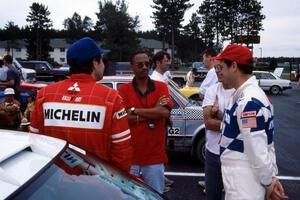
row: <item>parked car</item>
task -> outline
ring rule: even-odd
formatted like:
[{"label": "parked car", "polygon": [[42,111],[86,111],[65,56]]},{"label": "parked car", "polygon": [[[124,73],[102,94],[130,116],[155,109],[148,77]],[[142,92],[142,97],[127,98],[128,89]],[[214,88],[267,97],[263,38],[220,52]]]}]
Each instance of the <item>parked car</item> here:
[{"label": "parked car", "polygon": [[22,65],[15,59],[13,59],[13,63],[14,65],[20,73],[21,75],[21,80],[25,81],[26,82],[35,82],[36,80],[36,71],[33,69],[29,69],[22,67]]},{"label": "parked car", "polygon": [[205,66],[203,62],[193,62],[192,67],[197,69],[197,76],[196,78],[201,80],[201,81],[206,77],[208,70]]},{"label": "parked car", "polygon": [[[176,87],[172,84],[168,83],[168,86],[171,98],[174,104],[170,117],[173,123],[173,127],[168,127],[168,138],[167,138],[169,150],[190,152],[194,156],[201,162],[204,163],[205,155],[205,128],[203,120],[203,110],[201,106],[194,104],[181,94]],[[130,82],[132,80],[132,76],[106,76],[99,82],[111,88],[118,89],[122,84]]]},{"label": "parked car", "polygon": [[44,81],[56,81],[63,80],[67,78],[69,74],[69,70],[68,69],[60,68],[54,68],[46,61],[21,61],[20,63],[24,68],[33,69],[36,71],[37,80]]},{"label": "parked car", "polygon": [[283,68],[276,68],[274,72],[262,71],[253,71],[253,73],[256,77],[259,83],[259,86],[264,90],[276,95],[287,89],[291,89],[292,88],[290,80],[285,80],[280,78],[281,74],[282,74]]},{"label": "parked car", "polygon": [[[141,182],[108,163],[91,155],[83,149],[81,149],[71,144],[67,144],[66,141],[42,135],[0,129],[0,145],[1,149],[0,154],[0,199],[27,199],[31,200],[52,199],[58,200],[63,199],[81,200],[86,199],[90,200],[95,199],[107,199],[115,200],[124,199],[129,200],[137,199],[160,200],[164,198]],[[62,170],[59,166],[54,163],[59,160],[64,159],[72,167],[77,167],[84,172],[79,175],[71,175]]]},{"label": "parked car", "polygon": [[180,88],[180,86],[174,81],[170,79],[168,80],[169,84],[170,84],[184,96],[189,99],[194,100],[199,100],[199,95],[200,91],[199,87],[184,87]]}]

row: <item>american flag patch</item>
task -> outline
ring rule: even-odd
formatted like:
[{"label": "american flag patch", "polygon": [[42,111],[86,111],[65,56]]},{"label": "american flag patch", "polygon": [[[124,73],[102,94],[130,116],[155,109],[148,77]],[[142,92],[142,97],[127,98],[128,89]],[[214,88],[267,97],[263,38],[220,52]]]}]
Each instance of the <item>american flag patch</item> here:
[{"label": "american flag patch", "polygon": [[242,128],[255,128],[257,127],[256,118],[252,117],[248,118],[244,118],[240,120],[242,120]]},{"label": "american flag patch", "polygon": [[245,112],[242,112],[241,118],[255,117],[256,115],[256,111],[249,111]]}]

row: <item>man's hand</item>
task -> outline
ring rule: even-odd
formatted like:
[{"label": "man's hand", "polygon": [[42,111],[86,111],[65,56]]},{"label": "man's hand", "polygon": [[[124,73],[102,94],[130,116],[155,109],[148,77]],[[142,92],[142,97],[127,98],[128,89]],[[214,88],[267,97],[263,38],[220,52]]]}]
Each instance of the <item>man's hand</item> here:
[{"label": "man's hand", "polygon": [[163,106],[167,105],[170,100],[169,98],[168,98],[164,95],[160,97],[156,104],[156,108],[158,106]]},{"label": "man's hand", "polygon": [[211,112],[211,116],[216,117],[218,113],[219,109],[218,99],[216,99],[212,107]]},{"label": "man's hand", "polygon": [[284,190],[279,180],[275,177],[273,177],[272,182],[272,184],[266,188],[266,192],[267,200],[279,200],[288,199],[288,195],[287,197],[284,193]]}]

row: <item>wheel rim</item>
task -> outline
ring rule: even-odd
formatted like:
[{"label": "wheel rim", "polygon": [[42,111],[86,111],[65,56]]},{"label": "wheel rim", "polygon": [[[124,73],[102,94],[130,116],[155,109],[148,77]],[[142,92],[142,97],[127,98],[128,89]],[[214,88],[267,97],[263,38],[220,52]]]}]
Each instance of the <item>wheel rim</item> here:
[{"label": "wheel rim", "polygon": [[279,88],[277,86],[273,86],[271,89],[272,94],[278,94],[279,92]]}]

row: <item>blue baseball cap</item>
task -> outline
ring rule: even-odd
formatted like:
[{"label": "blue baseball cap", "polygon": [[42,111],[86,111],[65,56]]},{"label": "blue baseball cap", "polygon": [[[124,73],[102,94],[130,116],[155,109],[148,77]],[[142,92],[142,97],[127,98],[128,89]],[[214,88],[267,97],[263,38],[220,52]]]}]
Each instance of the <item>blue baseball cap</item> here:
[{"label": "blue baseball cap", "polygon": [[76,65],[82,64],[83,63],[88,60],[97,56],[98,55],[105,54],[111,52],[110,50],[103,49],[98,46],[94,40],[89,37],[85,37],[75,42],[68,48],[67,53],[67,60],[69,63],[69,60],[74,60]]}]

